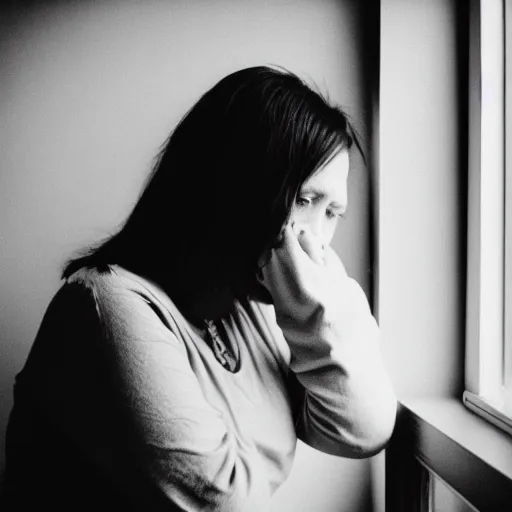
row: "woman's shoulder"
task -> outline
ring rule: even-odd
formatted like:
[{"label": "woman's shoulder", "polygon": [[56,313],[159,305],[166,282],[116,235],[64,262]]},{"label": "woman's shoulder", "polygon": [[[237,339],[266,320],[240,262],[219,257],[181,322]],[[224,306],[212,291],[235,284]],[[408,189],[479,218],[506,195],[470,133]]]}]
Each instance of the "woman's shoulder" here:
[{"label": "woman's shoulder", "polygon": [[103,269],[92,267],[81,267],[66,279],[59,293],[65,296],[71,301],[87,295],[94,302],[96,308],[103,317],[106,313],[119,315],[124,313],[127,317],[136,310],[145,310],[149,305],[152,310],[169,309],[163,304],[170,300],[163,290],[154,283],[147,279],[123,268],[118,265],[110,265]]},{"label": "woman's shoulder", "polygon": [[83,267],[68,277],[63,287],[81,289],[82,293],[87,293],[94,301],[95,307],[103,322],[112,323],[122,323],[127,325],[138,324],[143,320],[151,320],[151,324],[163,322],[167,327],[172,326],[174,332],[176,325],[180,325],[185,321],[167,293],[155,282],[116,264],[112,264],[103,269]]},{"label": "woman's shoulder", "polygon": [[82,287],[91,291],[95,296],[103,299],[133,293],[144,296],[148,295],[152,295],[156,298],[163,298],[166,294],[157,284],[144,277],[115,264],[111,264],[106,267],[101,269],[94,267],[82,267],[76,271],[66,279],[64,286],[78,287]]}]

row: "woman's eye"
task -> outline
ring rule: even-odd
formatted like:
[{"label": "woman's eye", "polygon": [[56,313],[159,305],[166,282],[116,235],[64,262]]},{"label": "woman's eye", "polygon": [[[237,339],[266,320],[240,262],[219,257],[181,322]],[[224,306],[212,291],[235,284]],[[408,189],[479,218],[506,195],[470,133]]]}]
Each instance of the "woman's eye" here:
[{"label": "woman's eye", "polygon": [[304,197],[300,197],[296,199],[296,202],[297,206],[302,207],[306,207],[310,205],[312,201],[310,200],[312,199]]},{"label": "woman's eye", "polygon": [[342,218],[345,216],[341,213],[337,213],[336,211],[329,209],[327,209],[326,212],[326,217],[330,220],[332,220],[339,217]]}]

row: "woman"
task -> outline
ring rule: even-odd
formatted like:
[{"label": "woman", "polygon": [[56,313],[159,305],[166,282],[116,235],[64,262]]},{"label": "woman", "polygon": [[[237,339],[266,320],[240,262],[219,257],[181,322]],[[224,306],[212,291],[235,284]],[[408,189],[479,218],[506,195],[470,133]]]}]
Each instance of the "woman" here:
[{"label": "woman", "polygon": [[257,66],[228,75],[204,95],[176,127],[157,160],[152,176],[124,227],[110,239],[67,265],[63,275],[66,280],[47,310],[30,355],[15,384],[15,401],[7,433],[6,495],[14,509],[47,504],[54,510],[92,507],[141,510],[263,511],[291,469],[297,438],[326,453],[355,458],[371,456],[383,448],[394,427],[396,400],[379,354],[377,326],[360,286],[346,274],[343,265],[329,245],[339,219],[347,206],[348,153],[355,140],[348,118],[290,72]]}]

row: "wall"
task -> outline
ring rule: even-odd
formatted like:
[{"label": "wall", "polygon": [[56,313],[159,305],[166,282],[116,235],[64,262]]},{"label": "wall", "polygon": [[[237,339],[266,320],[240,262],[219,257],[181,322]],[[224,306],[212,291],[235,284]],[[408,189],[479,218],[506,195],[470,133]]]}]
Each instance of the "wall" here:
[{"label": "wall", "polygon": [[[381,0],[380,81],[377,159],[378,177],[375,181],[378,217],[376,303],[386,364],[399,398],[426,396],[460,396],[463,381],[465,277],[467,127],[466,65],[467,43],[464,39],[465,3],[454,0]],[[383,511],[384,470],[382,457],[373,460],[373,476],[376,510]]]},{"label": "wall", "polygon": [[381,4],[381,52],[379,150],[379,271],[378,314],[388,365],[400,398],[416,396],[455,396],[460,390],[462,377],[465,267],[464,256],[465,224],[461,214],[465,200],[465,168],[463,154],[466,148],[465,133],[459,124],[462,93],[459,82],[457,12],[455,0],[383,0]]},{"label": "wall", "polygon": [[[199,95],[224,75],[239,68],[274,62],[315,80],[337,102],[347,107],[362,135],[366,137],[364,96],[359,27],[361,8],[351,0],[199,1],[99,1],[79,1],[14,2],[0,14],[0,101],[1,106],[0,169],[0,469],[2,465],[5,426],[12,403],[11,396],[14,374],[21,369],[46,307],[59,284],[59,270],[65,259],[77,250],[110,234],[126,215],[137,196],[157,148],[180,117]],[[292,476],[276,496],[275,511],[361,511],[369,509],[369,461],[350,461],[324,456],[300,444]],[[368,176],[359,158],[355,157],[350,178],[350,213],[334,241],[350,272],[369,290]]]}]

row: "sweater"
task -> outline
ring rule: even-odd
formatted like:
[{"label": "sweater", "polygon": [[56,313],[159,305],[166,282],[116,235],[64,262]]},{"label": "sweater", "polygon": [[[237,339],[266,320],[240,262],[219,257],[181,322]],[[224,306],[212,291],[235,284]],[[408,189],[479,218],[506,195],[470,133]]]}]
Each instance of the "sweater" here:
[{"label": "sweater", "polygon": [[83,268],[67,279],[50,303],[24,368],[16,377],[14,405],[7,430],[6,495],[13,511],[48,504],[52,510],[94,509],[213,511],[265,511],[273,494],[291,471],[297,439],[329,454],[348,457],[366,457],[378,452],[389,438],[394,422],[395,400],[379,355],[377,323],[368,311],[358,317],[359,327],[346,330],[365,339],[340,341],[340,334],[316,327],[309,333],[278,325],[273,306],[250,300],[239,301],[218,327],[227,346],[236,347],[239,366],[229,372],[217,357],[204,331],[189,323],[160,286],[119,266],[112,264],[107,272]]}]

